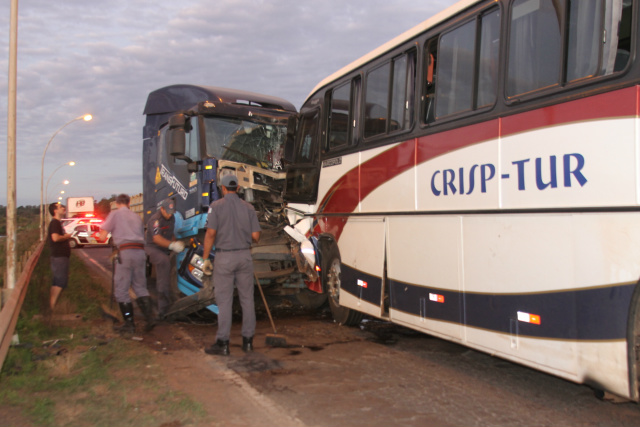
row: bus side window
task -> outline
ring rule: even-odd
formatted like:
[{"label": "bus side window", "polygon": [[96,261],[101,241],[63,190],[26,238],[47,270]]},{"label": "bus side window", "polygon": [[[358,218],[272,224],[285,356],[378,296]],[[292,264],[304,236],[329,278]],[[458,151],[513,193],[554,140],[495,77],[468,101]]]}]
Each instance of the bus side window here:
[{"label": "bus side window", "polygon": [[426,63],[425,66],[424,90],[423,99],[423,115],[425,123],[431,123],[435,118],[435,90],[436,80],[437,40],[433,39],[427,43],[425,58]]},{"label": "bus side window", "polygon": [[512,3],[510,35],[509,40],[507,95],[511,97],[558,84],[560,79],[562,38],[561,31],[561,23],[557,13],[556,4],[557,0],[516,0]]},{"label": "bus side window", "polygon": [[413,111],[413,96],[415,85],[415,71],[416,53],[415,49],[411,49],[369,72],[366,77],[365,92],[365,110],[364,137],[366,138],[408,129],[412,125]]},{"label": "bus side window", "polygon": [[317,109],[312,112],[301,116],[301,122],[299,136],[299,150],[296,157],[296,163],[305,164],[314,164],[317,156],[317,129],[319,113]]},{"label": "bus side window", "polygon": [[495,9],[481,16],[480,23],[480,33],[479,50],[477,56],[478,58],[475,108],[479,108],[494,104],[497,98],[499,60],[500,40],[500,9]]},{"label": "bus side window", "polygon": [[314,203],[317,199],[319,171],[319,140],[320,111],[318,108],[301,114],[295,142],[296,146],[295,151],[295,161],[287,168],[285,192],[284,196],[287,201],[293,203]]},{"label": "bus side window", "polygon": [[331,108],[329,114],[329,119],[328,150],[330,151],[347,145],[350,133],[350,125],[351,89],[351,83],[350,81],[331,91]]},{"label": "bus side window", "polygon": [[387,63],[369,72],[366,79],[365,100],[365,112],[364,135],[366,138],[385,133],[387,124],[389,92],[389,84],[391,72],[391,64]]},{"label": "bus side window", "polygon": [[[601,33],[603,50],[602,57],[602,74],[606,75],[623,70],[626,66],[630,58],[631,46],[632,0],[600,0],[599,3],[604,2],[603,29]],[[582,9],[582,4],[578,7],[579,2],[571,1],[572,8]],[[598,21],[592,25],[597,27]],[[602,6],[598,9],[602,10]]]},{"label": "bus side window", "polygon": [[422,99],[423,110],[422,115],[425,124],[429,124],[439,118],[490,107],[494,104],[497,98],[500,43],[500,8],[491,8],[467,22],[443,33],[440,37],[428,40],[425,46],[424,84]]}]

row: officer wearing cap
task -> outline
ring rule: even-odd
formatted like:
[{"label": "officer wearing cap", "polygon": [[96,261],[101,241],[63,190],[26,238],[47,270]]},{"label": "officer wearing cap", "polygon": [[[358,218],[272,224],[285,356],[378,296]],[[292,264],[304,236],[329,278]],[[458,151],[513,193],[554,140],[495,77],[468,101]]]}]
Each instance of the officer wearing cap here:
[{"label": "officer wearing cap", "polygon": [[[232,319],[233,287],[236,286],[242,310],[242,323],[243,351],[248,352],[253,351],[253,339],[256,322],[254,302],[253,263],[251,252],[251,243],[259,241],[261,231],[256,212],[252,205],[239,198],[237,194],[238,178],[234,175],[225,175],[221,180],[223,198],[214,202],[210,206],[207,219],[207,228],[204,244],[204,274],[211,274],[213,269],[213,281],[215,288],[215,298],[219,309],[217,330],[215,343],[204,350],[207,354],[229,355],[229,341]],[[208,257],[214,244],[216,249],[213,267]]]},{"label": "officer wearing cap", "polygon": [[119,261],[115,263],[114,282],[114,295],[123,316],[124,324],[116,329],[121,332],[130,333],[135,332],[135,327],[132,302],[129,292],[131,288],[136,296],[136,300],[145,317],[147,324],[146,330],[152,329],[155,324],[152,314],[151,304],[145,276],[146,256],[144,249],[144,224],[138,215],[129,209],[130,197],[125,194],[121,194],[116,197],[116,210],[112,211],[101,225],[100,240],[106,240],[109,232],[111,232],[112,239],[119,252]]},{"label": "officer wearing cap", "polygon": [[185,247],[184,243],[175,239],[174,233],[175,219],[173,215],[175,211],[175,202],[170,199],[165,199],[161,204],[157,212],[150,217],[147,224],[145,250],[149,258],[155,269],[156,277],[157,305],[158,318],[162,319],[165,315],[167,310],[173,299],[170,286],[171,252],[179,253],[183,251]]}]

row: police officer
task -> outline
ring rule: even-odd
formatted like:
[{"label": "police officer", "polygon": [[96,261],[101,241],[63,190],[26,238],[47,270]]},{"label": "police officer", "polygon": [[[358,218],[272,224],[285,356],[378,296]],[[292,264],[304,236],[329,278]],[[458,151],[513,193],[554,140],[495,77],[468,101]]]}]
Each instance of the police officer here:
[{"label": "police officer", "polygon": [[158,318],[164,318],[166,311],[173,300],[170,287],[170,276],[171,262],[170,255],[171,251],[178,253],[182,252],[185,247],[184,242],[175,240],[174,233],[175,219],[173,215],[175,211],[175,204],[173,200],[165,199],[161,204],[158,211],[151,216],[147,224],[147,229],[145,250],[149,258],[155,269],[156,275],[157,304]]},{"label": "police officer", "polygon": [[[213,281],[215,288],[215,296],[219,311],[218,318],[218,326],[215,343],[205,349],[206,354],[229,355],[229,340],[232,321],[232,308],[234,284],[237,288],[242,311],[242,322],[243,352],[253,352],[253,339],[256,322],[254,302],[253,263],[250,249],[252,241],[258,243],[261,231],[256,212],[252,205],[239,198],[237,194],[238,180],[235,175],[225,175],[221,180],[223,198],[214,202],[210,205],[207,221],[207,227],[204,244],[204,274],[213,274]],[[214,243],[216,248],[213,266],[208,258]]]},{"label": "police officer", "polygon": [[140,217],[129,209],[130,197],[125,194],[121,194],[116,197],[116,204],[117,210],[111,212],[101,226],[100,239],[105,241],[110,231],[114,243],[119,251],[119,260],[115,263],[114,284],[114,289],[115,298],[118,303],[124,319],[124,324],[116,329],[122,332],[129,333],[135,332],[135,328],[132,303],[129,294],[130,287],[136,295],[136,300],[145,317],[147,323],[146,330],[151,330],[155,324],[152,314],[151,304],[146,284],[145,268],[146,264],[146,255],[144,249],[144,226]]}]

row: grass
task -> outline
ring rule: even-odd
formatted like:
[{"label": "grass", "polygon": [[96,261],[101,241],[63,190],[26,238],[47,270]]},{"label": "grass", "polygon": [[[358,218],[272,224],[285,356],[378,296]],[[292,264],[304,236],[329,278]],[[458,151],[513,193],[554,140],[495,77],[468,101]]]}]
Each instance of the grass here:
[{"label": "grass", "polygon": [[[69,287],[63,291],[55,314],[75,313],[80,319],[68,321],[56,320],[49,325],[40,314],[46,310],[51,279],[48,265],[49,253],[46,246],[33,273],[16,329],[21,344],[10,348],[0,376],[0,425],[60,426],[124,426],[197,425],[208,416],[201,405],[182,393],[172,391],[165,382],[154,361],[155,356],[150,349],[136,341],[124,339],[114,334],[109,323],[102,319],[101,304],[109,304],[109,295],[101,283],[78,257],[71,256]],[[5,412],[19,415],[13,424],[5,418]]]}]

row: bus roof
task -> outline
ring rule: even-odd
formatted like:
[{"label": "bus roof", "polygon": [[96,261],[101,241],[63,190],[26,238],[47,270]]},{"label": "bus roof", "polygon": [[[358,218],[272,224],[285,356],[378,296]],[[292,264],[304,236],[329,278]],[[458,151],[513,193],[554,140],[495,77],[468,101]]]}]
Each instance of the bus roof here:
[{"label": "bus roof", "polygon": [[307,100],[320,89],[331,82],[352,71],[362,65],[391,50],[397,46],[411,39],[461,11],[478,2],[478,0],[462,0],[457,3],[449,7],[389,41],[327,77],[317,84],[307,97]]},{"label": "bus roof", "polygon": [[209,101],[236,104],[254,105],[260,107],[296,112],[296,108],[289,102],[281,98],[245,91],[216,87],[185,84],[178,84],[161,88],[154,91],[149,94],[143,113],[145,115],[162,114],[172,113],[188,109],[195,106],[200,102]]}]

